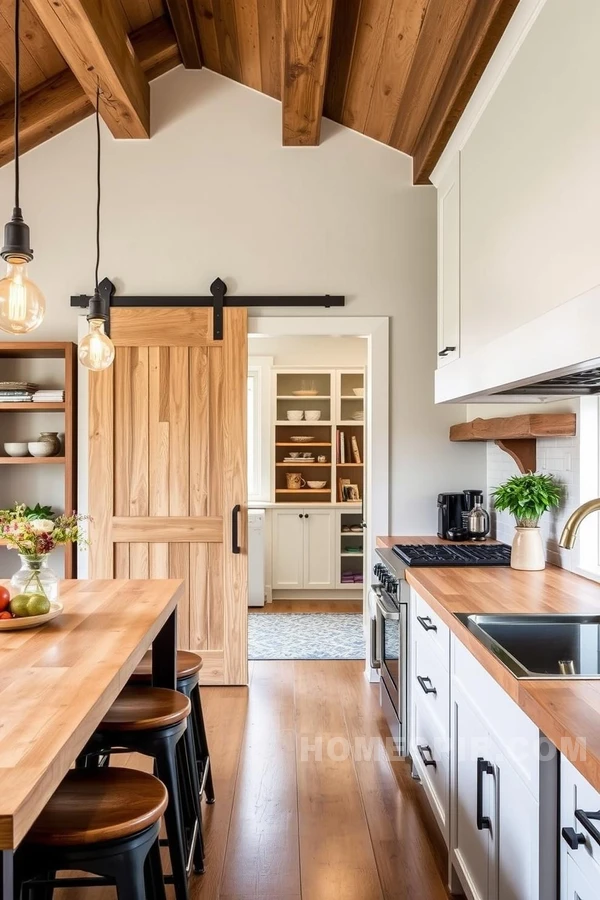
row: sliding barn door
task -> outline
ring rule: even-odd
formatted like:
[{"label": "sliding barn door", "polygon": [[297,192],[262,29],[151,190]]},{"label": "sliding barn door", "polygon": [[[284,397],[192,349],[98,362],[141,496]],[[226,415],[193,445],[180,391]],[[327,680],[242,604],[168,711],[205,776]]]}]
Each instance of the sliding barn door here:
[{"label": "sliding barn door", "polygon": [[246,504],[247,310],[237,308],[224,310],[223,340],[213,341],[212,309],[176,308],[118,308],[111,310],[111,335],[117,351],[114,366],[103,372],[90,374],[89,512],[92,517],[91,578],[182,578],[186,585],[185,598],[179,606],[179,647],[199,651],[204,658],[203,683],[242,684],[247,682],[247,533]]}]

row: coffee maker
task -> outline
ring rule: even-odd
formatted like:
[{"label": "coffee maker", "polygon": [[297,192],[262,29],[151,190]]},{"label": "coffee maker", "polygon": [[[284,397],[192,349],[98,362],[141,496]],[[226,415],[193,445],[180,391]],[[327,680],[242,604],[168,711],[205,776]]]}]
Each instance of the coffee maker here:
[{"label": "coffee maker", "polygon": [[463,492],[458,493],[442,493],[438,495],[437,505],[438,507],[438,537],[448,539],[448,534],[452,535],[449,539],[467,539],[467,533],[463,526],[463,513],[465,510],[465,497]]}]

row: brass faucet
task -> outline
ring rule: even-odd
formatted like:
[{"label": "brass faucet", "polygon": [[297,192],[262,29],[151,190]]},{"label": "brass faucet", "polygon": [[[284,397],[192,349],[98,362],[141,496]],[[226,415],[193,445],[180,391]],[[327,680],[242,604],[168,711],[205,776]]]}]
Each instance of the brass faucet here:
[{"label": "brass faucet", "polygon": [[600,498],[596,498],[583,504],[573,512],[564,526],[559,543],[559,546],[566,549],[572,549],[575,543],[580,525],[585,518],[592,513],[600,510]]}]

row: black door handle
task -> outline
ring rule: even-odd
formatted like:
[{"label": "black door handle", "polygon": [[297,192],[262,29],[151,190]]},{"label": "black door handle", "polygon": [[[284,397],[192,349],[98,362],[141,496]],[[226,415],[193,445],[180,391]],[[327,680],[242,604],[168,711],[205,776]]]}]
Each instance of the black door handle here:
[{"label": "black door handle", "polygon": [[584,835],[576,832],[573,828],[565,827],[562,830],[562,836],[572,850],[577,850],[581,844],[585,844],[586,839]]},{"label": "black door handle", "polygon": [[592,820],[596,821],[600,820],[600,810],[593,812],[586,812],[580,809],[575,809],[575,818],[580,822],[596,843],[600,845],[600,832],[597,827],[593,824]]},{"label": "black door handle", "polygon": [[437,695],[437,690],[433,685],[429,677],[424,677],[417,675],[417,680],[425,693]]},{"label": "black door handle", "polygon": [[476,814],[477,826],[478,830],[491,829],[491,821],[489,817],[483,815],[483,798],[482,794],[483,784],[483,774],[492,775],[494,770],[492,764],[481,757],[477,758],[477,787]]},{"label": "black door handle", "polygon": [[434,625],[430,617],[426,617],[416,616],[417,620],[422,626],[426,631],[433,631],[437,632],[437,626]]},{"label": "black door handle", "polygon": [[421,758],[423,762],[426,767],[431,766],[435,769],[437,769],[437,763],[433,757],[432,751],[430,745],[417,745],[417,749]]},{"label": "black door handle", "polygon": [[456,346],[446,346],[443,350],[439,351],[438,356],[440,357],[444,357],[448,355],[448,353],[453,352],[457,349]]},{"label": "black door handle", "polygon": [[235,554],[241,554],[241,548],[239,544],[239,534],[238,530],[239,526],[239,517],[241,510],[241,504],[237,504],[233,507],[232,514],[232,552]]}]

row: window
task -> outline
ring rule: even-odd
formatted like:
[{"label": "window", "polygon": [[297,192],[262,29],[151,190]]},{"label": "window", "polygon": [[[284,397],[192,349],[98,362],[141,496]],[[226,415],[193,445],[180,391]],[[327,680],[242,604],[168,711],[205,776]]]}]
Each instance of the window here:
[{"label": "window", "polygon": [[247,418],[248,472],[248,499],[256,501],[268,501],[270,497],[270,446],[269,442],[270,420],[269,378],[272,362],[271,357],[251,357],[249,360],[247,390],[248,411]]}]

